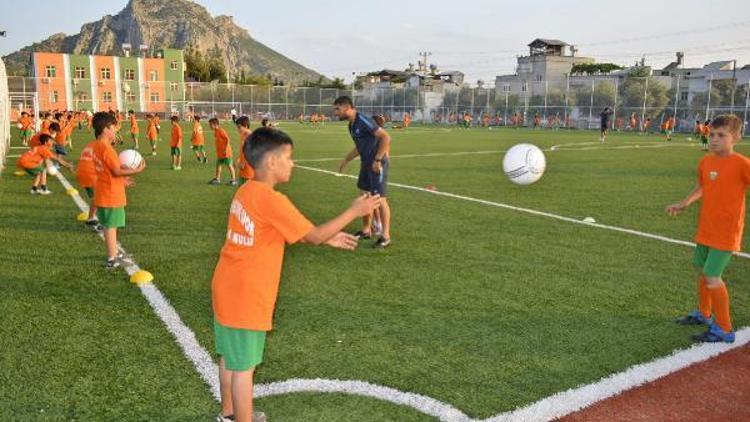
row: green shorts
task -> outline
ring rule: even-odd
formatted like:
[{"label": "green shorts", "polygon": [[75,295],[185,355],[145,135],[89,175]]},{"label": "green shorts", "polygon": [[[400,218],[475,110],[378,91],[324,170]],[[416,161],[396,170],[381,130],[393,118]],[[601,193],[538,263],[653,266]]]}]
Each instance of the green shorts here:
[{"label": "green shorts", "polygon": [[181,148],[179,147],[171,147],[171,155],[181,155]]},{"label": "green shorts", "polygon": [[125,211],[124,207],[120,207],[116,208],[97,208],[96,214],[99,221],[99,224],[106,228],[116,228],[125,227]]},{"label": "green shorts", "polygon": [[707,136],[701,136],[701,143],[706,144],[710,141],[709,140]]},{"label": "green shorts", "polygon": [[234,371],[246,371],[256,366],[262,362],[265,345],[266,335],[266,331],[256,331],[252,330],[227,327],[223,326],[214,319],[215,348],[218,354],[224,357],[225,366],[227,370]]},{"label": "green shorts", "polygon": [[35,176],[43,172],[46,168],[43,163],[38,166],[30,169],[26,168],[24,169],[26,173],[32,176]]},{"label": "green shorts", "polygon": [[32,134],[32,130],[30,129],[26,129],[28,130],[21,130],[20,132],[22,137],[30,137]]},{"label": "green shorts", "polygon": [[697,243],[694,253],[693,262],[695,266],[701,269],[703,275],[710,277],[721,277],[724,271],[729,263],[733,252],[720,250],[703,245]]},{"label": "green shorts", "polygon": [[86,193],[88,198],[93,200],[94,196],[94,188],[92,187],[84,187],[84,189]]},{"label": "green shorts", "polygon": [[228,166],[232,166],[233,165],[233,161],[231,157],[227,157],[229,158],[218,159],[217,161],[217,165],[221,165],[224,164]]},{"label": "green shorts", "polygon": [[193,151],[204,152],[204,145],[192,145],[191,148]]}]

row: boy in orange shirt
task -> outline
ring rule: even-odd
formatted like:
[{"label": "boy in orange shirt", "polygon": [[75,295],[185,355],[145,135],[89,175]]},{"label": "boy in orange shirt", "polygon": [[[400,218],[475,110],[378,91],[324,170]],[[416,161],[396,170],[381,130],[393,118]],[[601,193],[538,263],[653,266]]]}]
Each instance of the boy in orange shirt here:
[{"label": "boy in orange shirt", "polygon": [[131,138],[134,143],[134,149],[139,150],[139,145],[138,137],[139,131],[138,124],[136,118],[135,112],[133,110],[129,110],[128,113],[130,124],[130,130]]},{"label": "boy in orange shirt", "polygon": [[709,150],[709,146],[710,126],[710,122],[711,121],[707,120],[706,121],[702,126],[701,124],[701,140],[702,150],[708,151]]},{"label": "boy in orange shirt", "polygon": [[98,225],[98,220],[96,217],[96,207],[93,203],[94,195],[94,190],[96,183],[96,169],[94,163],[93,153],[97,140],[93,140],[82,149],[76,169],[76,175],[79,186],[84,189],[90,202],[88,217],[86,221],[86,225]]},{"label": "boy in orange shirt", "polygon": [[272,329],[272,318],[278,294],[285,244],[301,242],[317,245],[325,244],[339,249],[352,250],[357,247],[357,238],[341,231],[354,219],[371,213],[381,202],[378,196],[361,196],[341,215],[317,227],[301,214],[287,197],[275,190],[275,186],[289,181],[294,164],[292,159],[293,142],[284,132],[270,128],[259,128],[251,134],[243,153],[256,171],[256,177],[237,189],[230,207],[226,238],[212,280],[212,305],[214,313],[215,346],[219,356],[220,384],[222,408],[218,420],[244,422],[256,421],[265,417],[258,413],[253,414],[253,375],[255,367],[263,361],[266,333]]},{"label": "boy in orange shirt", "polygon": [[225,130],[220,127],[219,120],[216,118],[210,118],[209,124],[215,135],[215,144],[217,156],[217,162],[216,164],[215,177],[208,183],[214,185],[220,185],[221,167],[222,165],[226,165],[231,176],[231,180],[227,183],[233,186],[237,185],[236,176],[232,158],[232,149],[230,143],[229,137]]},{"label": "boy in orange shirt", "polygon": [[[248,140],[250,135],[252,134],[252,130],[250,130],[250,119],[246,116],[242,116],[234,120],[241,140],[240,152],[245,150],[245,144]],[[241,152],[237,160],[237,169],[240,179],[243,184],[254,177],[255,172],[251,165],[247,161]],[[264,125],[262,120],[262,126],[264,127],[267,125]]]},{"label": "boy in orange shirt", "polygon": [[35,134],[29,141],[29,146],[33,148],[33,147],[41,145],[40,140],[41,135],[50,135],[54,141],[57,135],[60,131],[60,127],[58,123],[53,122],[47,126],[47,129],[41,129],[39,133]]},{"label": "boy in orange shirt", "polygon": [[20,133],[22,144],[23,146],[27,146],[29,140],[32,135],[32,129],[33,119],[30,118],[27,112],[21,112],[21,116],[18,121],[20,125]]},{"label": "boy in orange shirt", "polygon": [[41,134],[39,138],[39,145],[33,147],[20,156],[17,166],[22,169],[28,174],[34,177],[34,179],[30,193],[35,194],[48,195],[52,193],[47,187],[46,183],[47,179],[47,168],[44,160],[49,160],[56,161],[72,170],[73,166],[55,154],[49,149],[53,140],[52,136],[45,134]]},{"label": "boy in orange shirt", "polygon": [[96,180],[93,204],[97,209],[96,214],[103,231],[107,252],[106,268],[111,269],[119,267],[124,257],[118,253],[117,244],[117,229],[125,226],[126,186],[132,185],[132,181],[127,177],[141,172],[145,167],[145,159],[136,169],[128,169],[122,167],[117,153],[112,145],[115,140],[117,121],[115,117],[109,113],[99,112],[94,115],[93,122],[96,140],[93,146],[93,157],[96,173]]},{"label": "boy in orange shirt", "polygon": [[191,142],[191,148],[194,152],[199,163],[207,163],[207,157],[205,151],[205,140],[203,127],[200,121],[202,119],[198,114],[193,117],[193,126]]},{"label": "boy in orange shirt", "polygon": [[182,129],[179,123],[179,116],[172,116],[170,119],[172,127],[171,130],[171,136],[170,145],[171,149],[172,169],[175,170],[181,170],[181,151],[183,140],[183,136]]},{"label": "boy in orange shirt", "polygon": [[750,159],[733,151],[734,146],[741,138],[742,120],[733,115],[721,115],[712,120],[710,132],[710,149],[712,153],[705,156],[699,163],[697,185],[681,202],[668,206],[666,210],[670,216],[677,215],[698,200],[702,198],[693,263],[700,271],[698,282],[698,308],[676,322],[685,325],[708,325],[708,331],[692,337],[698,342],[734,342],[735,338],[730,317],[729,296],[722,275],[730,260],[733,252],[740,250],[745,214],[745,192],[750,183]]},{"label": "boy in orange shirt", "polygon": [[147,127],[147,132],[146,134],[151,146],[152,150],[151,155],[156,157],[157,153],[158,132],[156,126],[157,123],[155,115],[148,114],[146,115]]}]

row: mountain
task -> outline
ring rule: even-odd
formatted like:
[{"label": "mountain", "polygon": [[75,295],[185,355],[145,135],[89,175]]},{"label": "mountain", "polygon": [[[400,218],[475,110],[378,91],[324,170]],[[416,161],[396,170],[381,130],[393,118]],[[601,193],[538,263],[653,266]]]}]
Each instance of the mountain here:
[{"label": "mountain", "polygon": [[248,31],[235,24],[231,16],[213,16],[202,6],[187,0],[160,1],[156,0],[130,0],[124,9],[114,16],[108,14],[98,21],[84,24],[77,35],[55,34],[46,39],[3,57],[9,74],[28,75],[31,53],[35,51],[81,54],[121,55],[121,45],[128,42],[136,50],[142,43],[154,49],[167,48],[187,49],[189,45],[204,55],[218,47],[222,52],[226,68],[230,74],[239,74],[243,69],[246,74],[269,75],[285,82],[318,81],[322,75],[284,56],[252,38]]}]

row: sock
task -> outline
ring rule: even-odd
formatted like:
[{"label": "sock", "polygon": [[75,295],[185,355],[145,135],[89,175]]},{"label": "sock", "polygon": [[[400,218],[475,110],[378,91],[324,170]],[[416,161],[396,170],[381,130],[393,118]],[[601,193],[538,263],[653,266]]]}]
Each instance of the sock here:
[{"label": "sock", "polygon": [[725,332],[731,332],[732,328],[730,317],[729,298],[728,292],[725,284],[722,281],[719,286],[707,289],[709,292],[713,306],[714,313],[716,324],[720,326]]},{"label": "sock", "polygon": [[701,314],[706,318],[710,318],[711,314],[711,306],[712,302],[710,293],[705,281],[705,277],[701,275],[698,281],[698,295],[699,301],[698,303]]},{"label": "sock", "polygon": [[32,186],[32,190],[35,191],[37,191],[38,190],[37,186]]},{"label": "sock", "polygon": [[46,191],[47,190],[47,186],[45,185],[40,185],[40,189],[44,191]]}]

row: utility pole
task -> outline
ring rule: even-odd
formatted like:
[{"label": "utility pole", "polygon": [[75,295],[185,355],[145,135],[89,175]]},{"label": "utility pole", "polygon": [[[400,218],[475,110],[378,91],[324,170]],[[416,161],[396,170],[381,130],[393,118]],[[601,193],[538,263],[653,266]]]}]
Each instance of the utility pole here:
[{"label": "utility pole", "polygon": [[733,71],[732,84],[731,103],[730,110],[730,114],[733,114],[734,110],[735,100],[736,87],[737,83],[736,74],[736,65],[737,59],[733,60]]},{"label": "utility pole", "polygon": [[425,75],[427,72],[428,66],[427,61],[427,57],[431,56],[433,52],[422,51],[418,53],[420,54],[418,55],[422,58],[421,62],[424,70]]}]

